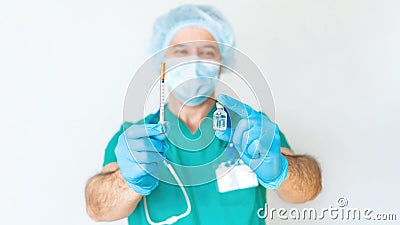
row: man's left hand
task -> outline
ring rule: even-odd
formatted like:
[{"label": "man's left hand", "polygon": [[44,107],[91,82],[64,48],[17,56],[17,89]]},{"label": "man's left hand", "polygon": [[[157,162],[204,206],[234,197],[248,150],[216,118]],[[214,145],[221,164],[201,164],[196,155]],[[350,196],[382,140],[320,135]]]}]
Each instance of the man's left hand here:
[{"label": "man's left hand", "polygon": [[280,138],[278,126],[266,116],[247,105],[237,100],[226,95],[220,95],[217,100],[227,108],[232,111],[238,114],[241,118],[235,129],[229,128],[224,131],[216,131],[215,134],[218,138],[224,141],[232,142],[241,155],[241,158],[256,174],[260,183],[268,189],[277,189],[284,181],[288,173],[288,163],[285,157],[281,154],[280,147]]}]

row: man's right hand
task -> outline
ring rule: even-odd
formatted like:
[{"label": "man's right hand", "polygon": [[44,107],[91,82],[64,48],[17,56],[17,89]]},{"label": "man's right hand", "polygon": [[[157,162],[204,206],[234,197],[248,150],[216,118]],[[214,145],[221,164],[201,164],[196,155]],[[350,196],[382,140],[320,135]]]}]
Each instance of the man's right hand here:
[{"label": "man's right hand", "polygon": [[137,125],[133,124],[120,135],[115,151],[119,168],[123,177],[126,181],[129,187],[137,193],[143,195],[147,195],[158,186],[158,172],[160,164],[163,162],[168,146],[165,140],[168,129],[163,124],[143,124]]}]

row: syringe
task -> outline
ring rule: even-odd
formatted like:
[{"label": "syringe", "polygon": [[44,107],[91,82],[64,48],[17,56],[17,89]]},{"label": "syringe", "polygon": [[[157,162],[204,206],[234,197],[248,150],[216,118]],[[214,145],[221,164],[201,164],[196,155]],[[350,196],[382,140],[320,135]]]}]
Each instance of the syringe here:
[{"label": "syringe", "polygon": [[164,118],[164,113],[165,95],[165,81],[164,83],[165,78],[165,74],[166,66],[165,62],[162,62],[161,65],[160,83],[160,112],[159,123],[163,124],[165,123]]}]

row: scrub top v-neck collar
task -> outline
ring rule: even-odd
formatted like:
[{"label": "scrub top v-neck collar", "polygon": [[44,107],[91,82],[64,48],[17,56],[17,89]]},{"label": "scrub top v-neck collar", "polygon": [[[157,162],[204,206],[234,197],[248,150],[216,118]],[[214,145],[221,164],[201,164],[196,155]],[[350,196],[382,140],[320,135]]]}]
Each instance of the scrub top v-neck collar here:
[{"label": "scrub top v-neck collar", "polygon": [[214,133],[214,131],[212,127],[212,120],[213,114],[216,109],[216,108],[215,104],[210,110],[206,116],[201,122],[194,134],[190,130],[183,121],[174,114],[172,113],[168,107],[168,105],[165,109],[165,120],[169,122],[173,128],[179,128],[179,132],[174,131],[169,134],[169,137],[173,139],[178,138],[176,137],[182,138],[181,134],[182,135],[187,138],[191,140],[195,140],[202,137],[201,136],[202,132],[204,133],[208,133],[210,132]]}]

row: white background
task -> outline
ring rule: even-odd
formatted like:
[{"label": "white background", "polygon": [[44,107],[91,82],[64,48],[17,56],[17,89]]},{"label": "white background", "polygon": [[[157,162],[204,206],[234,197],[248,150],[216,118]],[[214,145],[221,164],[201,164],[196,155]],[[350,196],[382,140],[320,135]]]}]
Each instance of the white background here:
[{"label": "white background", "polygon": [[[146,47],[155,18],[183,1],[141,1],[83,1],[51,0],[23,1],[16,0],[0,2],[0,135],[1,139],[0,188],[0,224],[95,224],[86,216],[83,190],[86,180],[100,170],[105,146],[122,121],[124,95],[129,82],[138,67],[146,57]],[[317,199],[303,205],[284,204],[271,192],[270,207],[322,207],[337,206],[336,201],[341,195],[348,198],[350,207],[369,208],[382,212],[396,212],[400,220],[399,199],[399,153],[398,140],[400,120],[400,95],[398,89],[400,82],[400,1],[359,1],[351,0],[329,1],[314,0],[292,1],[249,1],[241,3],[209,0],[230,20],[236,32],[238,47],[252,58],[268,76],[275,99],[277,120],[295,151],[315,156],[320,162],[323,172],[323,191]],[[275,220],[269,224],[293,224],[296,222]],[[321,224],[340,224],[340,221],[326,220]],[[297,224],[311,224],[310,220]],[[113,224],[125,224],[124,220]]]}]

